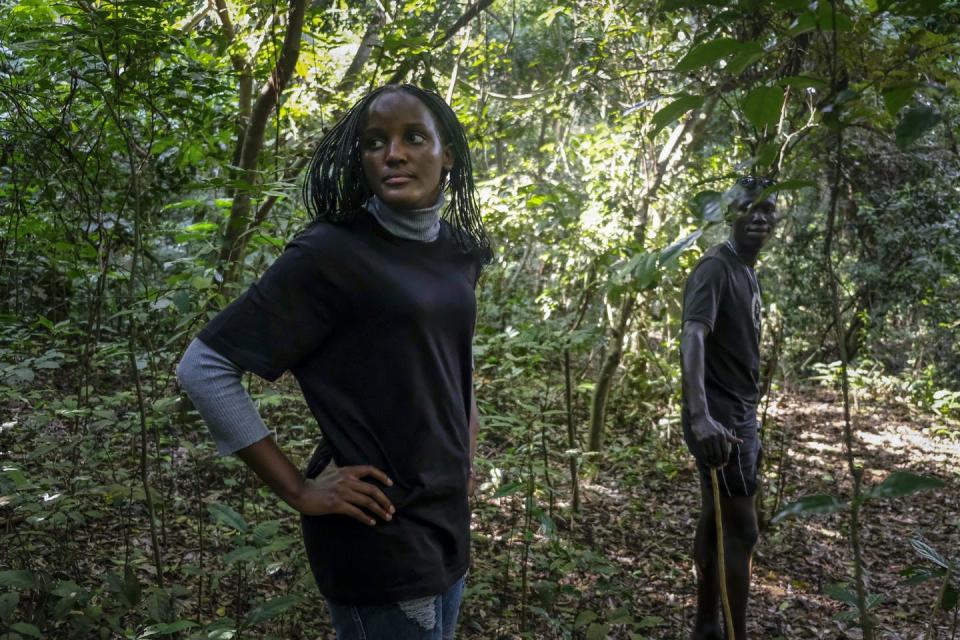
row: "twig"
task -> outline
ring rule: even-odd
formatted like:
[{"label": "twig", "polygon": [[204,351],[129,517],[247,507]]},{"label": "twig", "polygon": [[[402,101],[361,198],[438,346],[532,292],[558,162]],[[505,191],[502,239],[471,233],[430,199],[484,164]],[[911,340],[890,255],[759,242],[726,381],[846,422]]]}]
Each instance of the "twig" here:
[{"label": "twig", "polygon": [[725,561],[724,540],[721,507],[717,471],[717,467],[711,467],[710,472],[713,492],[717,545],[717,551],[721,596],[728,640],[735,640],[735,636],[727,586]]}]

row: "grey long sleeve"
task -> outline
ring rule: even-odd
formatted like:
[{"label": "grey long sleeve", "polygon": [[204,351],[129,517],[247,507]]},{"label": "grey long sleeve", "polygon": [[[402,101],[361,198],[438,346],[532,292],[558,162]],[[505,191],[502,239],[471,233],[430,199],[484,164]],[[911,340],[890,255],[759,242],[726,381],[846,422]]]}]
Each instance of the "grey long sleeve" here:
[{"label": "grey long sleeve", "polygon": [[220,455],[225,456],[259,441],[270,434],[241,381],[243,370],[228,359],[198,339],[194,339],[187,349],[177,367],[177,377],[211,432]]}]

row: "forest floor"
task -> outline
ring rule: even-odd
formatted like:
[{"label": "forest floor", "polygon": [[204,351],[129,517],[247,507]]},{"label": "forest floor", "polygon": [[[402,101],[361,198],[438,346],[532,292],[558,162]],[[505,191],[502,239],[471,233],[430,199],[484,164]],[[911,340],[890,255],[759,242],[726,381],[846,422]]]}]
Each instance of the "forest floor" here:
[{"label": "forest floor", "polygon": [[[595,637],[687,639],[695,610],[695,578],[688,550],[691,547],[700,495],[693,462],[675,445],[660,458],[648,452],[647,461],[630,461],[625,454],[584,486],[584,510],[569,536],[608,561],[592,580],[589,571],[572,580],[583,593],[608,573],[620,589],[596,590],[593,609],[602,612],[577,619],[577,633],[587,636],[593,619],[613,622],[597,629]],[[960,547],[960,442],[932,434],[942,420],[902,405],[861,400],[856,411],[857,449],[865,466],[864,485],[876,485],[893,470],[932,475],[946,482],[945,488],[869,504],[862,511],[862,537],[869,592],[884,597],[874,611],[879,621],[877,638],[883,640],[915,640],[926,637],[938,584],[904,585],[901,572],[910,565],[923,565],[908,541],[918,536],[946,556],[956,557]],[[845,639],[863,637],[858,629],[850,629],[835,617],[850,607],[824,593],[834,584],[848,581],[852,574],[852,553],[847,538],[847,513],[788,518],[766,528],[756,549],[750,607],[749,637],[762,640]],[[767,429],[767,477],[775,477],[781,458],[784,478],[783,506],[804,495],[829,494],[848,499],[852,488],[843,447],[843,403],[827,390],[808,389],[770,403],[768,425],[776,424],[778,430]],[[480,629],[468,599],[464,612],[471,638],[514,637],[504,630]],[[957,622],[940,613],[935,638],[950,638]],[[535,637],[555,637],[550,631],[539,631],[535,614],[527,627]],[[483,563],[482,550],[475,547],[475,562]],[[550,610],[540,617],[543,630]],[[769,510],[774,496],[766,496]],[[779,456],[782,435],[784,456]]]},{"label": "forest floor", "polygon": [[[176,616],[196,628],[166,637],[233,638],[218,627],[249,616],[260,603],[294,597],[297,605],[266,623],[253,624],[235,638],[332,639],[323,600],[317,596],[301,546],[298,519],[246,473],[236,458],[216,458],[203,425],[185,425],[165,447],[170,456],[162,486],[167,496],[163,551],[167,591],[147,587],[156,579],[137,472],[138,423],[121,429],[108,404],[101,403],[102,419],[74,436],[53,402],[12,405],[0,436],[0,466],[25,498],[13,506],[0,494],[0,571],[20,594],[19,618],[38,626],[46,638],[139,638],[155,634],[149,624]],[[616,417],[603,454],[587,458],[580,473],[582,506],[575,519],[570,517],[568,474],[562,454],[565,426],[543,427],[551,454],[532,437],[535,427],[498,428],[491,415],[482,441],[480,465],[489,480],[474,499],[473,561],[457,636],[462,640],[565,639],[687,640],[693,617],[695,580],[690,554],[699,500],[697,472],[674,426],[633,424]],[[960,547],[960,447],[957,426],[899,403],[861,399],[857,411],[857,446],[869,486],[897,470],[935,476],[947,483],[942,489],[868,504],[862,513],[862,538],[870,592],[884,597],[875,610],[879,623],[878,640],[924,640],[938,586],[933,581],[905,586],[902,570],[923,563],[908,541],[919,536],[945,556],[957,558]],[[782,520],[764,530],[755,555],[749,635],[754,640],[848,639],[860,637],[835,617],[850,608],[826,594],[832,585],[847,581],[852,572],[845,513]],[[851,485],[843,451],[841,403],[826,390],[802,389],[778,397],[769,407],[766,435],[767,514],[773,512],[773,483],[783,461],[783,504],[812,493],[848,497]],[[282,436],[298,459],[306,458],[315,440],[315,430],[293,414],[271,416],[271,424],[286,424]],[[293,387],[286,396],[263,396],[262,404],[295,413]],[[0,624],[8,623],[17,595],[0,595]],[[119,636],[106,626],[99,609],[116,614],[127,631]],[[950,639],[955,620],[938,617],[936,640]],[[83,608],[73,594],[78,583],[99,608]],[[18,570],[25,569],[45,575],[39,589]],[[127,564],[137,573],[125,583]]]}]

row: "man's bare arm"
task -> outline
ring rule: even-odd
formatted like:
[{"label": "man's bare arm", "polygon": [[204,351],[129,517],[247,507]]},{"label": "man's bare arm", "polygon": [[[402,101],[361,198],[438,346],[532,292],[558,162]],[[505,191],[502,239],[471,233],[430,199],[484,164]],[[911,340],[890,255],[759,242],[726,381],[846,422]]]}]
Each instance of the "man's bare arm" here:
[{"label": "man's bare arm", "polygon": [[692,434],[700,447],[704,462],[711,466],[720,466],[726,464],[730,450],[730,445],[742,442],[727,429],[713,419],[709,412],[706,396],[704,380],[705,374],[705,338],[710,332],[708,325],[698,321],[686,321],[683,326],[681,337],[681,362],[683,373],[683,391],[690,417]]}]

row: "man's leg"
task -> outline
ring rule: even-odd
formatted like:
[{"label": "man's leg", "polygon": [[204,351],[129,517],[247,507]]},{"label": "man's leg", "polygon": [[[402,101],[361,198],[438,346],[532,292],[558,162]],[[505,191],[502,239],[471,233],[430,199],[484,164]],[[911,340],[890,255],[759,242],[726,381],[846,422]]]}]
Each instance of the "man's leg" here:
[{"label": "man's leg", "polygon": [[721,494],[721,509],[724,533],[727,586],[736,640],[746,640],[746,613],[749,593],[752,553],[759,535],[754,500],[753,496],[729,497]]},{"label": "man's leg", "polygon": [[720,622],[720,596],[716,541],[716,533],[714,507],[712,491],[708,485],[701,483],[701,510],[697,526],[694,544],[694,556],[697,572],[697,610],[692,640],[723,640],[724,636]]}]

